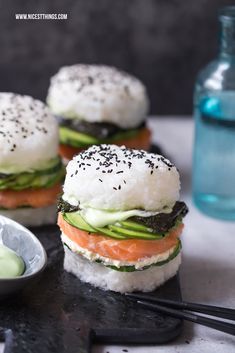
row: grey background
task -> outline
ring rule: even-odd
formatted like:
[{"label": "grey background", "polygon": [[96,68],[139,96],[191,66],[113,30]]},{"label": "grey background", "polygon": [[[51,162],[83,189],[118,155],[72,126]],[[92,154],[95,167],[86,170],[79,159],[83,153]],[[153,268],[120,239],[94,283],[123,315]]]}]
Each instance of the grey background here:
[{"label": "grey background", "polygon": [[[192,98],[193,86],[197,71],[216,55],[217,37],[218,33],[217,12],[219,7],[226,4],[235,4],[235,2],[218,0],[39,0],[0,0],[0,91],[11,91],[30,94],[35,97],[45,99],[50,75],[56,72],[61,65],[72,64],[77,62],[98,63],[103,63],[116,66],[137,75],[147,86],[151,100],[152,113],[161,114],[189,114],[192,109]],[[15,19],[15,13],[68,13],[68,20],[64,21],[41,20],[33,21],[20,21]]]}]

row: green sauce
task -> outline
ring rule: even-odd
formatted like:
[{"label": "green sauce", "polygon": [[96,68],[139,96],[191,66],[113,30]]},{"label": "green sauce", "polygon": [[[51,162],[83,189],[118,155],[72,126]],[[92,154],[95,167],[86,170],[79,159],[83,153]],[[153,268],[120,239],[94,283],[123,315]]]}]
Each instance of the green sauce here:
[{"label": "green sauce", "polygon": [[19,256],[12,250],[5,246],[1,244],[0,245],[0,278],[13,278],[22,275],[25,269],[25,265],[23,259]]}]

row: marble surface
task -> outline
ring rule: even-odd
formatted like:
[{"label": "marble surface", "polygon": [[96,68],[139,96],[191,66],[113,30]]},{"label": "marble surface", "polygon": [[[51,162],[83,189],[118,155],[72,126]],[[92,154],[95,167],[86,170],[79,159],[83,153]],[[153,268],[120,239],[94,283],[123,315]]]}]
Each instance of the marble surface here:
[{"label": "marble surface", "polygon": [[[177,119],[166,118],[150,120],[150,125],[154,132],[153,137],[154,142],[160,143],[165,152],[175,163],[179,169],[181,174],[182,188],[182,199],[186,201],[189,207],[190,211],[185,220],[185,229],[182,237],[183,247],[183,261],[180,271],[180,278],[183,297],[185,300],[231,307],[235,307],[235,223],[216,220],[203,215],[193,206],[191,199],[191,162],[193,138],[193,121],[190,119]],[[142,347],[125,346],[95,346],[92,353],[119,353],[123,352],[134,353],[183,353],[187,352],[194,353],[209,352],[224,353],[233,352],[235,348],[235,337],[230,336],[205,327],[185,322],[183,333],[178,339],[173,342],[166,345]]]}]

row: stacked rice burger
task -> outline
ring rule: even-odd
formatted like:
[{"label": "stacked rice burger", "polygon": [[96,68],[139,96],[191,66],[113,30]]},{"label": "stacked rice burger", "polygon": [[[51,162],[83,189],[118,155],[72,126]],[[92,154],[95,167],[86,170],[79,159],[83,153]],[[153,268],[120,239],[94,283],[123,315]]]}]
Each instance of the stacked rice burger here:
[{"label": "stacked rice burger", "polygon": [[58,197],[61,191],[61,185],[64,174],[64,170],[58,152],[58,129],[56,120],[45,105],[41,102],[30,97],[11,93],[0,93],[0,205],[0,213],[26,225],[38,225],[51,223],[55,221],[56,217],[56,205]]},{"label": "stacked rice burger", "polygon": [[109,143],[114,143],[118,145],[124,145],[130,148],[137,148],[149,150],[150,144],[150,132],[146,126],[145,122],[148,111],[149,104],[148,99],[144,85],[136,78],[126,73],[115,68],[101,65],[91,65],[77,64],[77,65],[62,67],[56,75],[52,77],[48,93],[47,102],[51,110],[58,118],[60,125],[60,154],[67,161],[82,150],[94,144]]},{"label": "stacked rice burger", "polygon": [[183,228],[182,220],[188,210],[185,204],[179,201],[180,184],[178,171],[169,161],[160,155],[151,154],[141,150],[129,149],[112,145],[93,146],[76,156],[69,162],[61,200],[59,204],[59,210],[58,223],[62,232],[61,237],[65,251],[64,267],[83,281],[106,290],[111,290],[119,292],[130,292],[135,290],[146,291],[151,291],[176,274],[181,261],[181,246],[179,238]]}]

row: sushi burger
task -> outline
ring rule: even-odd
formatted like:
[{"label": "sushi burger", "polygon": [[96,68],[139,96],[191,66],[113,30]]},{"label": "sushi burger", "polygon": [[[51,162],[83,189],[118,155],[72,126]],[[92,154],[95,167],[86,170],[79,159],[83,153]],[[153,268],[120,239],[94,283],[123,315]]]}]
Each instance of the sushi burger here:
[{"label": "sushi burger", "polygon": [[137,148],[149,150],[150,144],[150,132],[145,123],[149,105],[148,99],[144,85],[136,78],[126,73],[115,68],[101,65],[93,65],[77,64],[77,65],[62,67],[55,76],[51,77],[51,82],[48,93],[47,102],[51,110],[58,118],[60,125],[60,153],[63,158],[69,160],[76,154],[82,150],[94,144],[109,143],[114,143],[118,145],[124,145],[130,148]]},{"label": "sushi burger", "polygon": [[50,112],[45,104],[31,97],[10,93],[0,93],[0,214],[11,218],[28,226],[52,223],[56,220],[56,206],[58,195],[61,191],[61,185],[64,174],[64,170],[58,152],[58,129],[56,120]]},{"label": "sushi burger", "polygon": [[59,206],[58,224],[61,230],[61,237],[65,251],[64,268],[75,275],[83,281],[106,290],[111,290],[123,293],[136,290],[145,291],[151,291],[176,274],[181,261],[181,245],[179,237],[183,229],[183,218],[187,212],[187,208],[184,202],[178,201],[180,185],[178,170],[169,161],[160,155],[151,154],[141,150],[128,149],[114,145],[100,145],[91,147],[73,158],[67,166],[67,173]]}]

